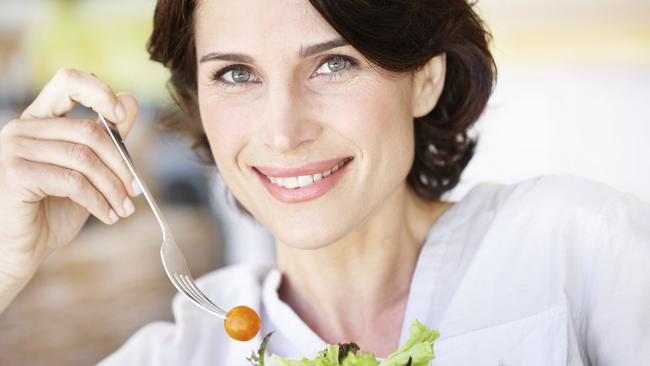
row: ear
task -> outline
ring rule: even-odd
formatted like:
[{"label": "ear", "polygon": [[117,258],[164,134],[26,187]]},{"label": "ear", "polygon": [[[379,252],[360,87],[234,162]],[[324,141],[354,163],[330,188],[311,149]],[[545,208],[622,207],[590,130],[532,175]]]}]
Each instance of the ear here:
[{"label": "ear", "polygon": [[443,53],[432,58],[423,66],[414,73],[413,78],[413,116],[416,118],[424,116],[431,112],[437,103],[443,89],[445,79],[446,61],[446,54]]}]

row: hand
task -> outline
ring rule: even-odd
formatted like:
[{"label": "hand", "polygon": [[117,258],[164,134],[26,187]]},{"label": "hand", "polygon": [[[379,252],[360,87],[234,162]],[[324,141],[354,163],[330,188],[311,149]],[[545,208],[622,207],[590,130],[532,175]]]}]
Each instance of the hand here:
[{"label": "hand", "polygon": [[137,100],[126,94],[115,94],[109,86],[91,74],[72,69],[60,69],[19,119],[8,122],[0,132],[0,312],[4,309],[2,299],[8,304],[7,295],[2,295],[3,287],[22,287],[31,277],[43,260],[55,250],[69,243],[79,232],[90,213],[106,224],[116,223],[118,216],[127,217],[133,212],[133,205],[129,197],[139,194],[132,186],[132,176],[101,124],[93,120],[69,118],[65,117],[77,102],[96,111],[117,124],[121,136],[126,137],[134,124],[138,110]]}]

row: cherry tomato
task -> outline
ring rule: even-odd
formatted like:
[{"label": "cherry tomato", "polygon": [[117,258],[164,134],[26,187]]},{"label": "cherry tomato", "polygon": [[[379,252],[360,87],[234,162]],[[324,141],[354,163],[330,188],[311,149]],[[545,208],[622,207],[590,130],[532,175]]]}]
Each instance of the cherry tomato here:
[{"label": "cherry tomato", "polygon": [[260,330],[261,321],[259,316],[254,309],[247,306],[236,306],[227,313],[227,318],[224,322],[224,327],[227,333],[232,338],[241,341],[247,341],[253,338]]}]

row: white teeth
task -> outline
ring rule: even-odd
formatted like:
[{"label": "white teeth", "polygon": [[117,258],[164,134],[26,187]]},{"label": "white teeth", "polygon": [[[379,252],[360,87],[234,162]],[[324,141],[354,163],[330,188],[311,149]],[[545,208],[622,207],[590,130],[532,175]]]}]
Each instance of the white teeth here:
[{"label": "white teeth", "polygon": [[305,187],[317,182],[337,171],[347,160],[345,160],[340,162],[329,170],[311,175],[292,177],[283,178],[279,177],[268,177],[271,182],[277,185],[281,186],[285,188],[292,189],[300,187]]},{"label": "white teeth", "polygon": [[284,178],[282,184],[285,187],[291,189],[296,188],[299,186],[298,183],[298,179],[295,177],[287,177],[289,178]]},{"label": "white teeth", "polygon": [[308,176],[299,176],[298,179],[298,185],[301,187],[305,187],[312,184],[313,183],[313,179],[311,175],[306,175]]}]

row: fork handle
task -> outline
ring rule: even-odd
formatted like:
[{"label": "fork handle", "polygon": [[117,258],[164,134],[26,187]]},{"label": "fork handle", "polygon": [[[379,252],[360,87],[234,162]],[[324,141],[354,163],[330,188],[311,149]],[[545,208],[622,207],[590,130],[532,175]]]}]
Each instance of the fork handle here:
[{"label": "fork handle", "polygon": [[118,149],[124,152],[129,161],[132,161],[129,153],[117,128],[114,123],[107,120],[100,115],[100,119],[103,119],[103,122],[105,122],[105,127],[108,129],[109,133],[115,139],[112,139],[114,143],[117,143]]},{"label": "fork handle", "polygon": [[169,230],[163,217],[161,211],[152,197],[151,193],[142,180],[136,170],[127,149],[124,144],[123,140],[114,123],[104,118],[102,115],[98,113],[99,119],[103,124],[126,165],[132,174],[138,186],[142,192],[147,202],[151,208],[162,232],[163,240],[169,236]]}]

